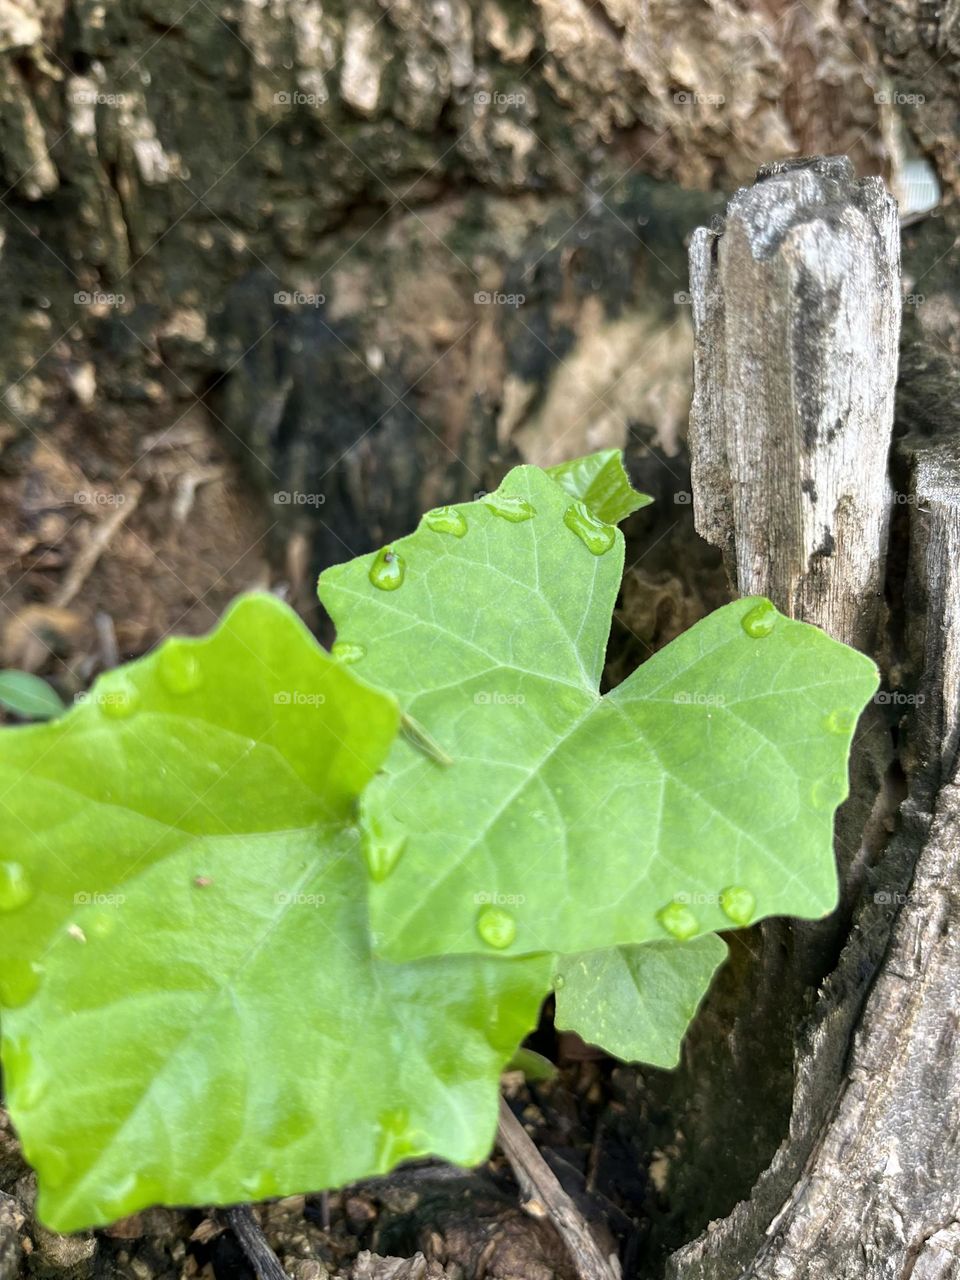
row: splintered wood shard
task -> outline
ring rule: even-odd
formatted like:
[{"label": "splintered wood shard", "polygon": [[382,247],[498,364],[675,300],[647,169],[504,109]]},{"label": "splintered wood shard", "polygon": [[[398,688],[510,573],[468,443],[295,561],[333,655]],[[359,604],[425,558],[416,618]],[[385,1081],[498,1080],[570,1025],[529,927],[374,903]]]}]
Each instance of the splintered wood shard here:
[{"label": "splintered wood shard", "polygon": [[721,231],[701,228],[693,236],[690,256],[695,332],[695,392],[690,430],[696,524],[703,537],[722,548],[730,577],[742,594],[767,594],[783,611],[821,626],[838,638],[870,651],[879,619],[890,502],[887,462],[892,430],[900,315],[899,231],[896,204],[877,177],[857,180],[846,157],[825,157],[773,164],[760,170],[755,185],[735,193]]}]

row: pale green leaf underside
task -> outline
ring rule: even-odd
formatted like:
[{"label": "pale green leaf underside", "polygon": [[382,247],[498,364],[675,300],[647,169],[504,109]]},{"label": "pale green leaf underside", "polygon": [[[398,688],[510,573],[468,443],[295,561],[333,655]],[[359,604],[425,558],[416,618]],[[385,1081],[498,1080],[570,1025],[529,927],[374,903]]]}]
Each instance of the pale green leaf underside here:
[{"label": "pale green leaf underside", "polygon": [[847,791],[846,765],[855,719],[877,685],[872,662],[811,627],[774,614],[771,634],[755,639],[741,625],[758,601],[739,600],[698,623],[601,700],[597,686],[622,567],[622,537],[605,554],[594,555],[563,521],[571,498],[536,467],[511,471],[499,492],[529,501],[537,515],[518,525],[497,516],[484,501],[459,507],[468,529],[460,539],[425,527],[394,545],[407,567],[401,587],[386,593],[369,582],[370,556],[330,569],[321,578],[320,593],[344,640],[365,650],[355,669],[369,681],[390,689],[454,762],[445,769],[399,739],[363,800],[365,819],[380,829],[407,832],[405,850],[389,877],[371,888],[371,913],[377,944],[393,958],[486,949],[481,927],[492,902],[510,916],[516,931],[498,929],[501,954],[588,951],[667,937],[658,913],[680,894],[698,903],[694,933],[731,927],[718,901],[724,888],[745,888],[756,901],[750,919],[776,913],[818,918],[834,905],[833,813]]},{"label": "pale green leaf underside", "polygon": [[62,714],[67,709],[56,691],[44,680],[30,673],[14,669],[0,671],[0,704],[21,717],[38,720],[45,720]]},{"label": "pale green leaf underside", "polygon": [[557,961],[555,1026],[559,1029],[575,1031],[582,1039],[623,1060],[642,1062],[668,1069],[678,1064],[682,1039],[727,952],[726,944],[713,933],[682,943],[667,941],[561,957]]},{"label": "pale green leaf underside", "polygon": [[624,469],[621,450],[607,449],[547,468],[545,472],[572,496],[583,501],[594,515],[606,523],[617,524],[635,511],[652,503],[651,498],[634,490]]},{"label": "pale green leaf underside", "polygon": [[[381,762],[397,729],[398,707],[326,656],[292,612],[270,596],[239,601],[215,633],[199,641],[171,641],[148,658],[101,679],[83,705],[52,725],[0,733],[0,805],[6,837],[0,870],[0,986],[4,1066],[10,1112],[39,1178],[41,1216],[59,1231],[104,1223],[152,1203],[220,1203],[322,1188],[386,1170],[403,1157],[431,1152],[467,1164],[484,1157],[496,1125],[498,1072],[534,1021],[550,967],[539,960],[516,966],[466,957],[394,967],[369,955],[364,875],[352,820],[357,795]],[[34,896],[13,908],[25,876]]]}]

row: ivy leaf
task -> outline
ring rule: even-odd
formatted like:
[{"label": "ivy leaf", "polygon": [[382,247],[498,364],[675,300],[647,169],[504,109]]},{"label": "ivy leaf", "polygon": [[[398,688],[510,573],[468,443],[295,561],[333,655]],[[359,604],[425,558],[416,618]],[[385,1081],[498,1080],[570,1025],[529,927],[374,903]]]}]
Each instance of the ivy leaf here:
[{"label": "ivy leaf", "polygon": [[[445,767],[403,739],[395,742],[384,773],[367,788],[362,806],[369,828],[386,835],[373,841],[371,914],[379,945],[392,958],[493,949],[509,954],[586,951],[714,931],[777,913],[817,919],[834,906],[833,812],[847,793],[846,761],[857,717],[878,684],[873,663],[812,627],[783,617],[766,600],[739,600],[701,621],[601,699],[598,686],[623,560],[623,536],[590,516],[541,470],[520,466],[482,501],[426,515],[417,532],[378,553],[327,570],[319,592],[359,673],[390,690],[452,763]],[[708,904],[695,911],[680,899]]]},{"label": "ivy leaf", "polygon": [[0,704],[18,716],[34,720],[46,720],[62,714],[67,708],[54,688],[40,677],[21,670],[7,669],[0,672]]},{"label": "ivy leaf", "polygon": [[678,1065],[682,1039],[727,952],[726,944],[713,933],[682,943],[667,941],[560,957],[555,978],[556,1028],[576,1032],[582,1039],[623,1060],[644,1062],[667,1069]]},{"label": "ivy leaf", "polygon": [[635,511],[652,503],[651,498],[634,490],[623,466],[621,450],[607,449],[548,468],[545,472],[574,498],[582,500],[593,515],[608,524],[618,524]]},{"label": "ivy leaf", "polygon": [[471,956],[397,967],[371,958],[367,931],[366,882],[354,821],[356,797],[384,758],[398,726],[395,701],[364,685],[321,650],[293,613],[271,596],[241,599],[208,638],[170,641],[151,656],[102,678],[81,705],[57,722],[0,732],[0,799],[6,835],[0,863],[2,1051],[8,1105],[28,1158],[38,1171],[41,1217],[60,1232],[105,1223],[153,1203],[221,1203],[323,1188],[387,1170],[401,1158],[430,1152],[467,1165],[485,1157],[495,1131],[499,1072],[533,1022],[550,974],[545,959],[510,965]]}]

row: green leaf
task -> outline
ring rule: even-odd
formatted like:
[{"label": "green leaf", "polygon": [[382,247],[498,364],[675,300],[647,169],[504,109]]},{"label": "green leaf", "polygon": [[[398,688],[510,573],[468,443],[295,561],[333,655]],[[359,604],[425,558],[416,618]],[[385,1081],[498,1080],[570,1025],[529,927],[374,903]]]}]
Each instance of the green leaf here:
[{"label": "green leaf", "polygon": [[634,490],[623,466],[622,455],[620,449],[607,449],[548,468],[546,472],[572,496],[583,501],[594,516],[608,524],[618,524],[635,511],[651,503],[653,499]]},{"label": "green leaf", "polygon": [[221,1203],[323,1188],[387,1170],[401,1158],[430,1152],[467,1165],[485,1157],[495,1131],[499,1072],[533,1022],[550,977],[548,960],[509,964],[467,957],[397,967],[370,957],[365,882],[354,819],[356,797],[384,758],[398,727],[398,707],[325,654],[290,610],[270,596],[239,601],[208,638],[167,642],[155,654],[100,679],[82,704],[55,723],[0,732],[0,798],[6,838],[0,864],[2,1051],[9,1110],[40,1181],[39,1214],[60,1232],[101,1224],[153,1203]]},{"label": "green leaf", "polygon": [[[388,592],[372,584],[384,552],[329,569],[320,579],[320,595],[365,679],[395,691],[402,705],[453,763],[445,767],[400,739],[364,797],[363,812],[403,855],[380,862],[371,894],[372,926],[392,958],[492,949],[507,953],[586,951],[708,932],[778,913],[818,918],[834,906],[833,813],[847,792],[846,761],[858,714],[878,684],[873,663],[812,627],[784,618],[765,600],[741,600],[720,609],[661,651],[601,700],[597,689],[623,561],[623,537],[609,526],[609,551],[568,525],[570,497],[536,467],[512,471],[496,494],[455,509],[467,531],[458,537],[431,527],[430,516],[388,553],[402,581]],[[683,895],[708,905],[695,911],[673,900]]]},{"label": "green leaf", "polygon": [[678,1064],[682,1039],[727,952],[726,944],[713,933],[682,943],[670,941],[648,943],[641,946],[614,948],[559,958],[555,979],[556,1001],[555,1025],[560,1029],[576,1032],[582,1039],[625,1061],[638,1061],[669,1069]]},{"label": "green leaf", "polygon": [[0,704],[22,718],[36,720],[45,720],[61,715],[67,708],[55,690],[44,680],[30,673],[14,669],[0,670]]},{"label": "green leaf", "polygon": [[515,1052],[506,1069],[512,1071],[520,1071],[528,1081],[542,1082],[552,1080],[557,1077],[557,1069],[554,1063],[542,1055],[532,1050],[522,1047]]}]

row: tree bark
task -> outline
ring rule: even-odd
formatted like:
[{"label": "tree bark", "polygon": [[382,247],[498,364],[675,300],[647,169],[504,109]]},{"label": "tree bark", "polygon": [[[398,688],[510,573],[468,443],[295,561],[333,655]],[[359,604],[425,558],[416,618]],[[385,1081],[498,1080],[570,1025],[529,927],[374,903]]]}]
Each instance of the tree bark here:
[{"label": "tree bark", "polygon": [[[949,1110],[957,1092],[955,1042],[960,983],[956,868],[960,853],[960,796],[956,784],[956,593],[960,567],[960,473],[955,452],[941,446],[915,452],[910,581],[924,608],[907,621],[915,645],[922,653],[924,694],[911,702],[919,757],[896,835],[867,868],[851,934],[798,1043],[790,1134],[747,1202],[670,1260],[671,1278],[782,1277],[905,1280],[925,1256],[927,1269],[950,1265],[953,1226],[960,1212],[960,1171]],[[693,464],[699,524],[709,535],[723,539],[730,569],[741,585],[772,584],[777,603],[862,642],[876,639],[889,500],[885,466],[892,425],[898,255],[881,195],[851,188],[848,168],[820,160],[782,173],[778,199],[764,171],[757,192],[736,197],[718,245],[699,234],[691,251],[693,287],[699,291]],[[834,583],[811,561],[800,502],[810,488],[829,495],[827,532],[842,528],[844,553],[833,563]],[[835,235],[843,238],[846,272],[828,311],[796,288],[804,273],[820,279],[836,250]],[[819,406],[841,395],[841,409],[825,449],[798,394],[786,394],[797,386]],[[760,515],[753,529],[748,502],[736,501],[748,459]],[[745,362],[763,414],[736,399]],[[754,338],[759,316],[770,317],[773,339],[765,356]],[[855,324],[834,322],[846,314],[844,288],[860,293]],[[848,432],[856,442],[846,474],[834,462]],[[777,504],[788,533],[780,543],[767,540]],[[870,799],[869,772],[854,759],[853,784]],[[877,354],[875,366],[855,356],[862,342]],[[798,348],[814,355],[812,362],[790,367]],[[783,936],[776,924],[764,927],[765,941]],[[856,525],[846,524],[848,513],[861,507]],[[818,195],[807,203],[811,175]],[[866,206],[874,216],[852,220]],[[772,255],[768,231],[778,231]]]}]

